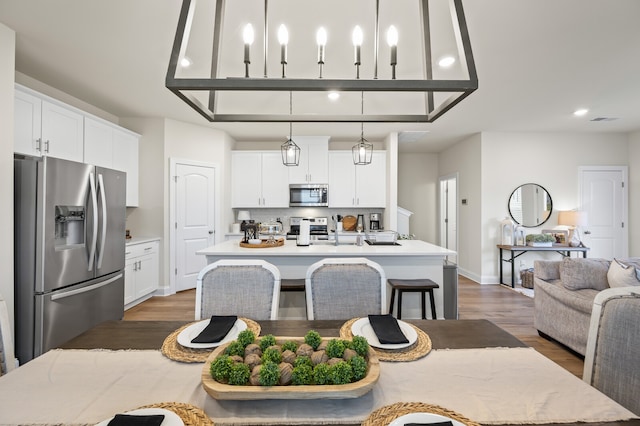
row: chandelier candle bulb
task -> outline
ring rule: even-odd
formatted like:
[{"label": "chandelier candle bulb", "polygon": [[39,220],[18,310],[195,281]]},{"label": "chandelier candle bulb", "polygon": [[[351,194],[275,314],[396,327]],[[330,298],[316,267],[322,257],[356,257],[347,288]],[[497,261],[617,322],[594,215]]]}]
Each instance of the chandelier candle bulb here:
[{"label": "chandelier candle bulb", "polygon": [[361,64],[361,46],[363,42],[363,34],[362,30],[360,26],[355,26],[352,36],[352,40],[354,45],[354,64],[356,67],[357,74],[356,76],[359,80],[359,67]]},{"label": "chandelier candle bulb", "polygon": [[249,77],[250,51],[250,47],[254,40],[254,31],[252,26],[250,23],[245,26],[243,33],[244,49],[245,77]]},{"label": "chandelier candle bulb", "polygon": [[392,79],[396,79],[397,52],[398,34],[397,29],[392,24],[387,32],[387,41],[390,48],[390,64],[392,68]]},{"label": "chandelier candle bulb", "polygon": [[320,68],[319,73],[319,78],[322,78],[322,71],[324,63],[325,55],[325,48],[327,40],[327,34],[325,29],[326,28],[322,27],[317,30],[316,39],[318,47],[318,63]]},{"label": "chandelier candle bulb", "polygon": [[280,44],[281,48],[281,55],[282,73],[282,77],[285,78],[285,67],[287,63],[287,46],[289,39],[288,31],[284,24],[281,24],[278,30],[278,40]]}]

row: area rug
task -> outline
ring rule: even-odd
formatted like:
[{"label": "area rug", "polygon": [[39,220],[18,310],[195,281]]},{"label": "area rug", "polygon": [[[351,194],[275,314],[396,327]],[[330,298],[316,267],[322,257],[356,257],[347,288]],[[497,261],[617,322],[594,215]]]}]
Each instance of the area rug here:
[{"label": "area rug", "polygon": [[512,290],[531,298],[534,298],[534,289],[524,288],[521,285],[517,284],[514,288],[508,287]]}]

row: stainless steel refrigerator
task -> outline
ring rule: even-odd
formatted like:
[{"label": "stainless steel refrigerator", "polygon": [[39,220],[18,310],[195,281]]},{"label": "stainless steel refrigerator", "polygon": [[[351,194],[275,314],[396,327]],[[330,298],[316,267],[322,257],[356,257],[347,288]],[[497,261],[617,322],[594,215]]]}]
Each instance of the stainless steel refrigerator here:
[{"label": "stainless steel refrigerator", "polygon": [[15,155],[14,160],[14,192],[15,226],[14,241],[15,263],[15,338],[16,354],[20,362],[24,363],[78,335],[102,321],[123,318],[124,307],[125,219],[126,173],[71,161],[47,157],[34,157]]}]

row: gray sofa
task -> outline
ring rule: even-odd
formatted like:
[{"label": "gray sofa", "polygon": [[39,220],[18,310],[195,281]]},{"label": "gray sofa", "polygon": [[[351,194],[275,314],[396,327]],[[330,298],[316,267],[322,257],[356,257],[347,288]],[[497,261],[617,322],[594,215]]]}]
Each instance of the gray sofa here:
[{"label": "gray sofa", "polygon": [[534,261],[534,326],[542,336],[549,337],[561,343],[581,355],[585,354],[594,299],[599,292],[610,287],[622,287],[639,285],[640,258],[633,258],[620,261],[612,261],[601,259],[565,258],[559,261]]}]

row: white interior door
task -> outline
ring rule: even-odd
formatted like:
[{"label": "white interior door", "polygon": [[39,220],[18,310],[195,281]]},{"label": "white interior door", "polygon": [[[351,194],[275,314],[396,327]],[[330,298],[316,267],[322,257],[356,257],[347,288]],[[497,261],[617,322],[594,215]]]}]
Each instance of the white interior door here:
[{"label": "white interior door", "polygon": [[581,167],[580,172],[580,184],[581,210],[586,211],[588,223],[586,227],[580,229],[585,245],[590,246],[589,257],[610,259],[628,256],[627,207],[627,191],[626,184],[627,170],[626,166],[613,167]]},{"label": "white interior door", "polygon": [[[440,177],[440,242],[441,246],[457,252],[457,176]],[[447,256],[448,260],[456,263],[456,256]]]},{"label": "white interior door", "polygon": [[196,255],[196,252],[214,244],[215,238],[214,222],[215,218],[215,168],[197,165],[177,163],[175,167],[175,226],[176,234],[175,257],[176,291],[180,291],[195,288],[197,276],[201,269],[206,266],[206,256]]}]

